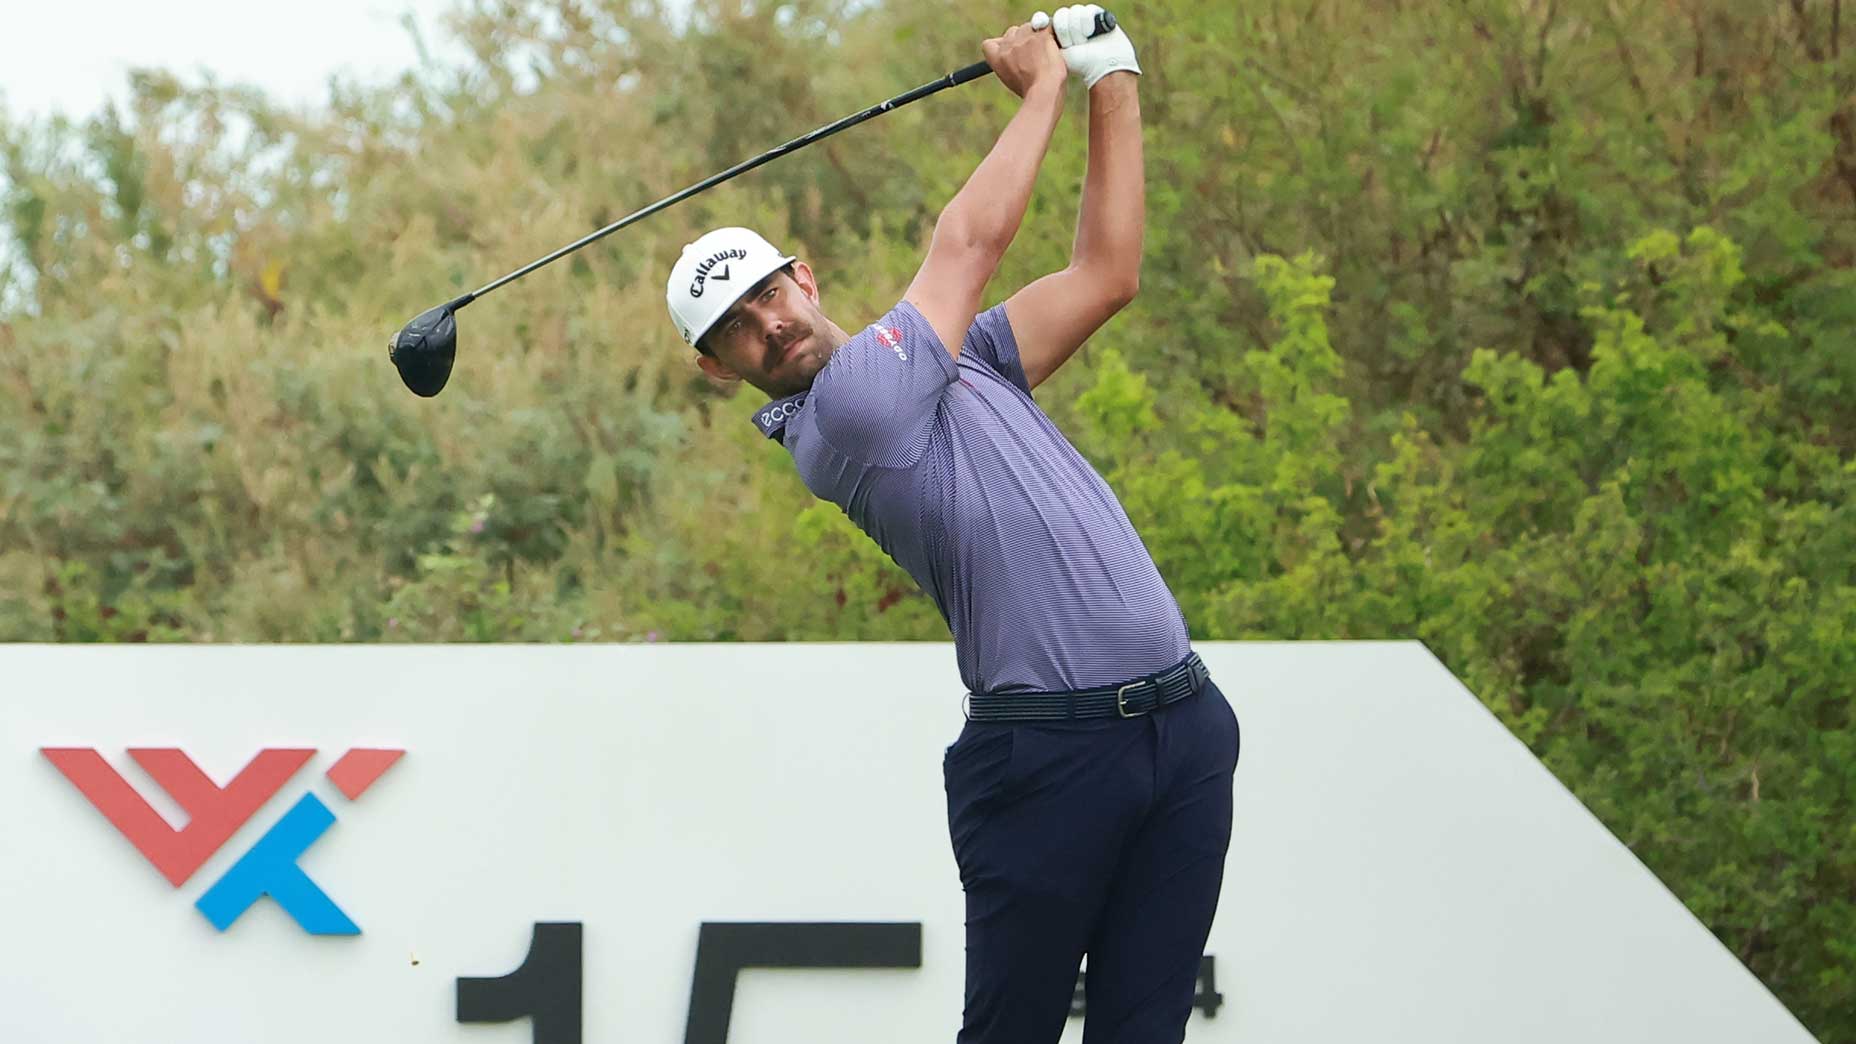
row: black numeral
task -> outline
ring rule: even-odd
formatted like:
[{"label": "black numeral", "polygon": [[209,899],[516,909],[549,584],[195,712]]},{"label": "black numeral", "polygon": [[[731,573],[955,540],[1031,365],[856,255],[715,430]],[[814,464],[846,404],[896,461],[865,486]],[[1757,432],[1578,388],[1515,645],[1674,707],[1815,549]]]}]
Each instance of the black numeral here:
[{"label": "black numeral", "polygon": [[582,925],[578,923],[535,923],[528,954],[516,971],[498,978],[458,978],[457,983],[457,1021],[461,1023],[499,1023],[532,1017],[532,1044],[582,1044]]},{"label": "black numeral", "polygon": [[921,923],[704,923],[701,927],[684,1044],[726,1044],[738,974],[742,968],[917,968],[921,966]]}]

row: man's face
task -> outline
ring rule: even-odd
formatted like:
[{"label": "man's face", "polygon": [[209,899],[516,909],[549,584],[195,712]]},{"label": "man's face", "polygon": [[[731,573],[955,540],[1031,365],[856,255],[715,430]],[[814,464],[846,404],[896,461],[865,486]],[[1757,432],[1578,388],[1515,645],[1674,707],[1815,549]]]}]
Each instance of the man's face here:
[{"label": "man's face", "polygon": [[818,308],[818,289],[811,270],[802,262],[795,262],[789,270],[778,271],[759,282],[721,317],[700,340],[709,353],[698,359],[704,371],[722,380],[742,379],[775,399],[809,390],[814,378],[843,340],[840,333]]}]

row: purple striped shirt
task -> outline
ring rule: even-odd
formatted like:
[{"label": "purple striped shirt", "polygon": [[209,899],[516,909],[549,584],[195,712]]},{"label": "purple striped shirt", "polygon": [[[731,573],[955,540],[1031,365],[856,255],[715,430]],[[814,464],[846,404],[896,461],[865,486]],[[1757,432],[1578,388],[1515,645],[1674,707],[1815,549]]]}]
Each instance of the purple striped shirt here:
[{"label": "purple striped shirt", "polygon": [[956,362],[918,311],[905,301],[836,351],[807,392],[768,403],[755,413],[756,426],[791,452],[803,481],[815,495],[838,505],[932,596],[953,634],[962,681],[974,693],[1071,690],[1113,684],[1167,668],[1188,654],[1188,632],[1176,602],[1111,489],[1033,401],[1003,304],[975,317]]}]

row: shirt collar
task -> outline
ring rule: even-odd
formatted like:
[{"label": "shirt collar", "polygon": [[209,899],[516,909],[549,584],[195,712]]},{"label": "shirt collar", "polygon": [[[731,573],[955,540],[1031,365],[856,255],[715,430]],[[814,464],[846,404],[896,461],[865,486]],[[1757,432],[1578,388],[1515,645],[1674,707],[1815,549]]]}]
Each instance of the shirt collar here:
[{"label": "shirt collar", "polygon": [[781,440],[787,423],[804,408],[810,392],[808,390],[781,399],[773,400],[756,410],[751,419],[764,436]]}]

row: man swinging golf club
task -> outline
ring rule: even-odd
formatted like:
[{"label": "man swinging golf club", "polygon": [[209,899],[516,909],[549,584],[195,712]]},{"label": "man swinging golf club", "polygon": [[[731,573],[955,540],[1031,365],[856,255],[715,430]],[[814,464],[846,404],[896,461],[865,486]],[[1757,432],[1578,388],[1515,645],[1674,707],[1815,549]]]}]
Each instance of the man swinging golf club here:
[{"label": "man swinging golf club", "polygon": [[[814,271],[745,228],[720,228],[683,249],[666,287],[672,319],[711,377],[744,381],[772,397],[752,419],[791,454],[808,489],[839,506],[935,599],[954,637],[970,718],[943,758],[949,828],[966,900],[966,997],[961,1043],[1050,1044],[1061,1036],[1080,963],[1088,955],[1086,1044],[1157,1044],[1182,1040],[1229,844],[1239,732],[1233,711],[1192,652],[1179,608],[1112,491],[1036,405],[1030,394],[1136,293],[1144,222],[1144,180],[1135,52],[1120,28],[1091,37],[1100,7],[1067,7],[983,43],[985,59],[1021,104],[988,155],[941,213],[921,267],[898,305],[853,336],[825,315]],[[1017,230],[1061,111],[1067,73],[1083,79],[1089,92],[1089,160],[1071,263],[982,312],[981,295]]]}]

